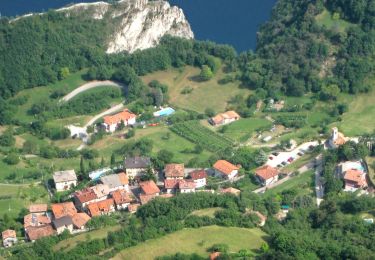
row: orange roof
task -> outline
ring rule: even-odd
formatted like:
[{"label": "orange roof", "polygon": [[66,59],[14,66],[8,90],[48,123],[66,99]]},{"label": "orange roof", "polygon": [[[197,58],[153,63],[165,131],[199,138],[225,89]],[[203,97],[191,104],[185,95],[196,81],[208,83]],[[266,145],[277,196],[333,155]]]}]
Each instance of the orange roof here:
[{"label": "orange roof", "polygon": [[80,228],[86,225],[86,224],[91,218],[90,216],[85,213],[76,213],[72,218],[73,223],[75,227]]},{"label": "orange roof", "polygon": [[218,160],[213,166],[213,168],[227,175],[231,174],[233,170],[239,170],[239,167],[236,166],[229,162],[225,160]]},{"label": "orange roof", "polygon": [[349,169],[351,170],[347,170],[344,176],[344,180],[346,181],[350,181],[355,183],[359,186],[364,186],[368,183],[366,183],[365,175],[362,171],[355,169]]},{"label": "orange roof", "polygon": [[165,175],[168,179],[168,177],[173,178],[180,177],[184,177],[184,164],[167,164],[165,167]]},{"label": "orange roof", "polygon": [[111,199],[108,199],[101,201],[89,204],[88,205],[87,207],[89,211],[91,216],[97,216],[101,215],[101,212],[108,213],[109,213],[114,205],[114,201],[111,197]]},{"label": "orange roof", "polygon": [[157,186],[154,181],[150,180],[142,182],[139,184],[142,190],[145,195],[152,195],[156,194],[160,192],[160,190]]},{"label": "orange roof", "polygon": [[33,204],[29,206],[29,212],[32,213],[46,212],[47,210],[47,204]]},{"label": "orange roof", "polygon": [[126,185],[128,185],[129,182],[127,174],[126,174],[123,172],[122,172],[118,174],[118,176],[120,180],[121,184]]},{"label": "orange roof", "polygon": [[39,238],[50,236],[55,234],[55,230],[53,229],[52,225],[48,224],[48,225],[37,227],[29,227],[26,232],[29,239],[33,241],[34,240],[41,239]]},{"label": "orange roof", "polygon": [[73,202],[66,202],[64,203],[52,204],[51,209],[52,207],[52,211],[56,219],[60,218],[64,216],[71,216],[71,217],[77,213],[77,210],[74,205]]},{"label": "orange roof", "polygon": [[51,219],[47,216],[36,215],[36,214],[31,213],[29,214],[24,216],[24,228],[27,228],[31,226],[38,226],[46,224],[50,224],[51,223]]},{"label": "orange roof", "polygon": [[264,180],[267,180],[274,177],[278,175],[279,173],[278,169],[275,168],[268,165],[263,165],[265,166],[260,167],[255,170],[256,175],[260,177]]},{"label": "orange roof", "polygon": [[164,181],[164,185],[165,189],[177,189],[178,187],[179,180],[177,179],[165,179]]},{"label": "orange roof", "polygon": [[8,230],[3,231],[2,234],[2,239],[4,240],[10,238],[16,238],[16,231],[8,229]]},{"label": "orange roof", "polygon": [[191,178],[191,179],[196,180],[200,179],[207,178],[207,174],[205,170],[201,169],[203,170],[196,170],[192,172],[189,173],[189,174]]},{"label": "orange roof", "polygon": [[139,199],[140,197],[141,204],[143,205],[147,203],[153,199],[157,197],[157,195],[153,194],[148,195],[144,194],[140,194]]},{"label": "orange roof", "polygon": [[228,187],[230,188],[222,189],[221,188],[221,193],[228,193],[236,195],[238,195],[242,192],[240,190],[232,187]]},{"label": "orange roof", "polygon": [[138,208],[140,205],[139,203],[135,203],[137,204],[132,204],[128,205],[128,208],[129,212],[136,212]]},{"label": "orange roof", "polygon": [[126,122],[126,121],[131,119],[136,118],[136,115],[132,113],[127,109],[123,111],[114,115],[106,116],[104,118],[104,123],[108,125],[118,124],[122,122],[120,121]]},{"label": "orange roof", "polygon": [[133,200],[130,193],[120,189],[121,190],[117,190],[111,193],[113,199],[116,204],[116,205],[120,205],[125,203],[129,203]]},{"label": "orange roof", "polygon": [[179,180],[179,189],[195,189],[196,185],[194,181],[192,180]]},{"label": "orange roof", "polygon": [[90,188],[86,188],[86,189],[81,190],[74,193],[74,195],[78,200],[80,203],[84,203],[97,199],[97,197],[94,191]]},{"label": "orange roof", "polygon": [[210,254],[210,260],[215,260],[220,256],[220,252],[214,252]]},{"label": "orange roof", "polygon": [[101,198],[105,197],[109,194],[109,190],[110,190],[108,185],[101,184],[97,184],[97,185],[91,187],[90,189],[92,189],[95,193],[97,197],[97,198]]},{"label": "orange roof", "polygon": [[228,119],[238,119],[241,117],[234,111],[227,111],[227,112],[219,114],[212,118],[211,119],[214,123],[215,124],[221,124],[223,120]]}]

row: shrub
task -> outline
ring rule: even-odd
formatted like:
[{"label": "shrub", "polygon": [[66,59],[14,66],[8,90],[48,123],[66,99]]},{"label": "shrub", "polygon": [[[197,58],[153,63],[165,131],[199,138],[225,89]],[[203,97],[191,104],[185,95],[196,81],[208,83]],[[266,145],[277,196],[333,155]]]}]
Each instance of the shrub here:
[{"label": "shrub", "polygon": [[12,153],[10,154],[6,157],[4,158],[4,162],[10,165],[15,165],[19,163],[20,161],[19,156],[16,154]]}]

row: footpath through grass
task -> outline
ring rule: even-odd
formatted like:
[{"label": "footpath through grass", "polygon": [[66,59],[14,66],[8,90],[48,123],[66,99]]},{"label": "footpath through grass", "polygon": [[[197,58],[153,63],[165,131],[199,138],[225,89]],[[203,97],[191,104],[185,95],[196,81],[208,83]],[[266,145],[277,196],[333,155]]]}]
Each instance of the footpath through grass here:
[{"label": "footpath through grass", "polygon": [[258,228],[252,229],[233,227],[208,226],[197,229],[185,229],[165,236],[160,238],[147,241],[134,247],[129,248],[122,251],[112,259],[143,260],[149,260],[154,259],[159,256],[170,255],[175,254],[179,252],[187,254],[195,253],[203,257],[208,257],[209,253],[206,250],[215,244],[228,244],[230,252],[237,252],[242,249],[256,249],[260,248],[261,244],[265,242],[266,234]]}]

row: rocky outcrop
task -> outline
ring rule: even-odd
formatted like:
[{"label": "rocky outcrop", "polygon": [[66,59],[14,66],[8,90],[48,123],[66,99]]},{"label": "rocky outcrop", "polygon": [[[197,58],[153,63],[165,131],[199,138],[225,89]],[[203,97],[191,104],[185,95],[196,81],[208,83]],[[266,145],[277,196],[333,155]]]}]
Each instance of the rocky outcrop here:
[{"label": "rocky outcrop", "polygon": [[77,4],[66,8],[58,9],[67,13],[68,15],[72,13],[83,12],[95,19],[110,19],[114,27],[112,34],[108,36],[106,49],[107,53],[117,53],[123,51],[134,52],[135,50],[153,47],[158,44],[161,38],[165,35],[169,35],[193,39],[194,35],[188,22],[182,10],[175,6],[171,6],[167,1],[159,0],[155,1],[147,0],[124,0],[112,5],[104,2],[100,2],[88,4]]},{"label": "rocky outcrop", "polygon": [[[133,52],[138,49],[145,49],[155,46],[159,41],[161,37],[167,34],[187,38],[193,38],[194,36],[189,24],[184,15],[183,11],[177,7],[171,7],[169,3],[164,1],[131,0],[121,2],[112,14],[113,17],[121,17],[121,22],[112,38],[108,43],[107,53],[114,53],[124,51]],[[124,12],[120,14],[122,9]]]}]

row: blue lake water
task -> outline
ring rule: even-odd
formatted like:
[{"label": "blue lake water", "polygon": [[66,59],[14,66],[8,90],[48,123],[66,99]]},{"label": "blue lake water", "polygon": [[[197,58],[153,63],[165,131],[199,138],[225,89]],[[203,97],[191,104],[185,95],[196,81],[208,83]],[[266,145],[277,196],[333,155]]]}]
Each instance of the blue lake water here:
[{"label": "blue lake water", "polygon": [[[256,34],[260,25],[269,19],[271,11],[277,0],[170,0],[171,4],[176,5],[182,8],[190,23],[197,39],[202,40],[211,40],[220,43],[226,43],[234,46],[238,51],[242,51],[250,49],[255,49],[256,43]],[[90,2],[94,2],[97,0],[0,0],[0,13],[4,16],[14,16],[32,12],[37,12],[46,11],[52,8],[58,8],[71,3]]]}]

